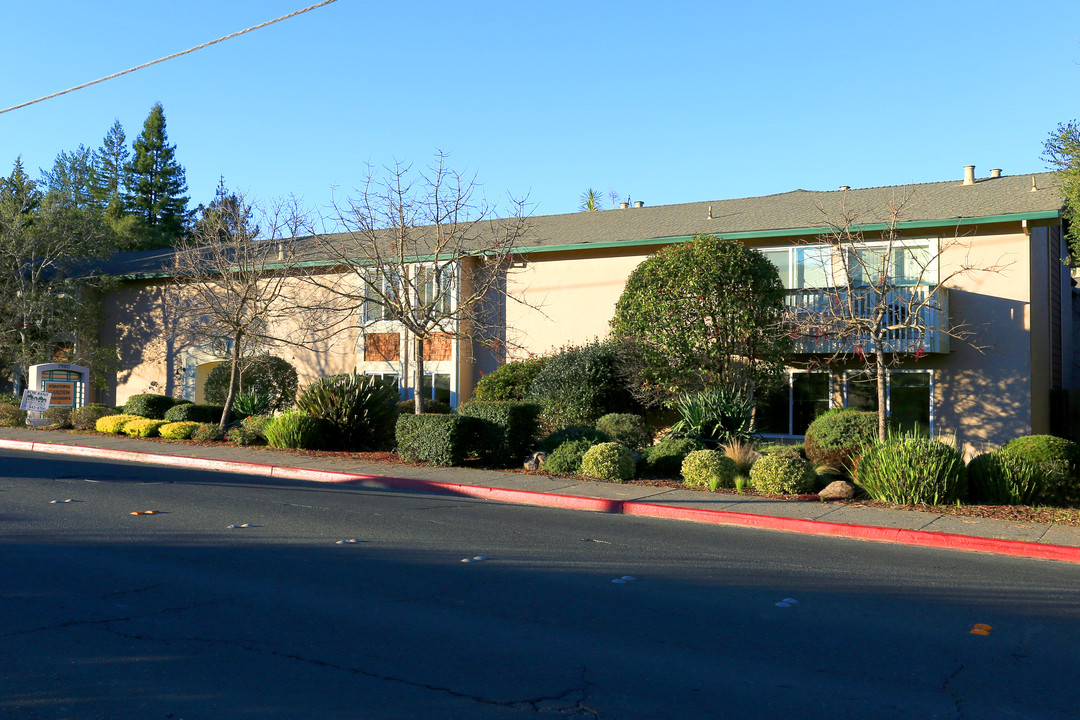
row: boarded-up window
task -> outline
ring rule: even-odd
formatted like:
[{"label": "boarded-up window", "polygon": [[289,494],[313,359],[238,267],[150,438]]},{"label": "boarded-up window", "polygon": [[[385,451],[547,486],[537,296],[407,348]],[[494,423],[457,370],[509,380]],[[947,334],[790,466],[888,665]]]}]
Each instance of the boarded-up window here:
[{"label": "boarded-up window", "polygon": [[365,348],[364,357],[366,361],[398,361],[400,357],[400,339],[398,333],[367,333],[365,337]]},{"label": "boarded-up window", "polygon": [[425,361],[443,361],[451,359],[451,336],[447,333],[437,333],[430,337],[423,340],[423,345],[424,357]]}]

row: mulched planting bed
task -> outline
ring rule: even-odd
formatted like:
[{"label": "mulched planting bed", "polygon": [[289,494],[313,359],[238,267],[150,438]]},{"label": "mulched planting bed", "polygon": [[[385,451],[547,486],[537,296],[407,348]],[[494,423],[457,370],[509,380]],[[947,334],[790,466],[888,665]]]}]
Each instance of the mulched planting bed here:
[{"label": "mulched planting bed", "polygon": [[[1063,508],[993,505],[899,505],[859,497],[848,501],[830,501],[831,503],[885,509],[898,509],[928,513],[992,519],[1021,523],[1055,524],[1080,527],[1080,507]],[[426,464],[404,461],[395,452],[362,452],[278,449],[263,445],[243,446],[243,450],[287,452],[303,457],[324,458],[416,466],[423,466]],[[638,478],[623,484],[709,492],[701,488],[690,488],[679,481],[659,478]],[[172,445],[184,445],[240,447],[228,441],[202,442],[164,439],[160,438],[135,438],[136,439]],[[744,495],[791,501],[818,501],[817,495],[767,495],[746,489]],[[543,471],[531,471],[519,468],[499,469],[503,473],[537,474],[560,477],[556,474]],[[70,434],[106,435],[95,431],[61,430]],[[718,493],[735,495],[737,491],[730,489],[719,489]],[[580,480],[597,482],[596,479],[583,476],[570,476]]]}]

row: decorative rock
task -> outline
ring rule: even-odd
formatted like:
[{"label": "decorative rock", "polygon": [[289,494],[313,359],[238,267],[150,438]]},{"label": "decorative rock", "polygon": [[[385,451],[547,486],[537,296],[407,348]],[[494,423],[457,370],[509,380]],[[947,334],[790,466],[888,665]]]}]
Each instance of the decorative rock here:
[{"label": "decorative rock", "polygon": [[548,456],[546,452],[539,451],[531,454],[524,464],[524,468],[528,470],[537,470],[541,469]]},{"label": "decorative rock", "polygon": [[839,480],[833,482],[819,492],[819,499],[824,501],[827,500],[843,500],[850,499],[854,496],[855,490],[853,485],[845,481]]}]

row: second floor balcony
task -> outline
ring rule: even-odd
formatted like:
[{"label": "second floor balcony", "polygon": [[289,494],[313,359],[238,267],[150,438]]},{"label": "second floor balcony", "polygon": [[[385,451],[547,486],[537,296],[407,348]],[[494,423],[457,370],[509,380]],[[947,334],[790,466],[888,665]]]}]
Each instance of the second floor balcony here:
[{"label": "second floor balcony", "polygon": [[786,302],[795,352],[801,354],[857,354],[874,352],[873,335],[878,334],[882,352],[911,354],[920,357],[924,355],[948,353],[950,349],[949,295],[946,289],[933,286],[891,286],[885,289],[868,287],[862,288],[797,289],[787,291]]}]

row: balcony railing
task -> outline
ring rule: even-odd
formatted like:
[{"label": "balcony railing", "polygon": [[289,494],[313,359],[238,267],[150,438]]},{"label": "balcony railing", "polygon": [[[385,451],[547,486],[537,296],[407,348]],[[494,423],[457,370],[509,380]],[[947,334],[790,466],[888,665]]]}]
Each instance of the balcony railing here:
[{"label": "balcony railing", "polygon": [[949,352],[949,301],[947,289],[923,286],[891,287],[883,293],[872,288],[788,290],[786,303],[793,330],[794,352],[803,354],[870,353],[873,349],[869,329],[876,311],[884,304],[884,312],[879,322],[885,333],[881,349],[885,353],[908,353],[919,355]]}]

